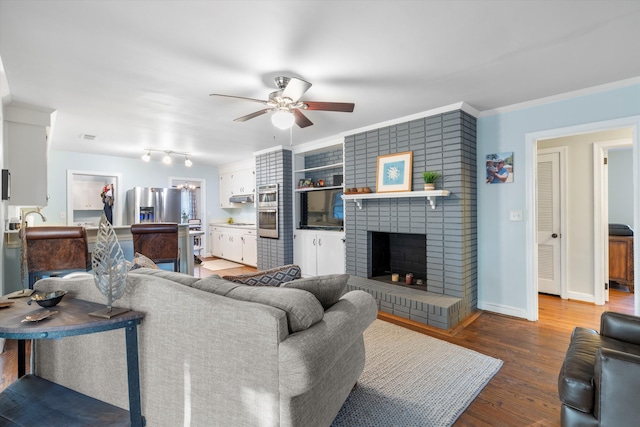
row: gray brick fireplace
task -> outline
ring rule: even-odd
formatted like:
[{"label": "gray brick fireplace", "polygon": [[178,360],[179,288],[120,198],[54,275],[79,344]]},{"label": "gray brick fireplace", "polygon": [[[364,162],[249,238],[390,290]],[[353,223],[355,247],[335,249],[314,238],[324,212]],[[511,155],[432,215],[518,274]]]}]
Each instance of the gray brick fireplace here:
[{"label": "gray brick fireplace", "polygon": [[[369,187],[375,192],[377,156],[408,151],[413,151],[412,190],[420,192],[423,188],[422,171],[433,170],[443,172],[436,188],[451,191],[450,197],[437,197],[435,210],[424,197],[414,198],[369,199],[362,201],[360,209],[354,202],[346,203],[346,271],[353,276],[348,285],[348,289],[363,289],[376,297],[380,310],[440,328],[451,329],[477,308],[477,295],[476,118],[461,110],[456,110],[349,136],[344,139],[345,187]],[[418,274],[426,276],[424,290],[410,289],[368,280],[374,273],[371,251],[374,233],[402,233],[424,236],[424,269]]]}]

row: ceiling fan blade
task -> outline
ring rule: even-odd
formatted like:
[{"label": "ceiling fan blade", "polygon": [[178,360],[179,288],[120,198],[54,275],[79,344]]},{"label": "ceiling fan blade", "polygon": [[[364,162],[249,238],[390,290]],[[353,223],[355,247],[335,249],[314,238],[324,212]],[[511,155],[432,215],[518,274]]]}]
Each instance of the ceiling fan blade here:
[{"label": "ceiling fan blade", "polygon": [[298,101],[302,96],[312,85],[311,83],[292,77],[287,84],[282,93],[281,98],[290,98],[294,102]]},{"label": "ceiling fan blade", "polygon": [[239,122],[244,122],[264,114],[272,110],[271,108],[267,109],[265,109],[237,118],[233,120]]},{"label": "ceiling fan blade", "polygon": [[236,96],[220,94],[210,94],[210,96],[216,96],[230,98],[244,100],[261,103],[267,105],[268,101],[251,98]]},{"label": "ceiling fan blade", "polygon": [[354,103],[348,103],[326,102],[319,102],[303,101],[306,107],[304,108],[307,110],[321,110],[326,111],[349,112],[353,112],[355,105]]},{"label": "ceiling fan blade", "polygon": [[301,110],[296,109],[293,110],[293,111],[295,119],[295,123],[301,128],[302,128],[309,126],[314,124],[300,111]]}]

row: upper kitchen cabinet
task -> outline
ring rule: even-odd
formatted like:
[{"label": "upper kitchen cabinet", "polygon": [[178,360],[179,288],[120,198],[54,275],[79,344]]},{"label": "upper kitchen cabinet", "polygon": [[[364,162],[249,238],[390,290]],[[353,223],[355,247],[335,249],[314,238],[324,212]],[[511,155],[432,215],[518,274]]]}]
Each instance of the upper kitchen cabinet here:
[{"label": "upper kitchen cabinet", "polygon": [[4,139],[7,143],[7,167],[11,174],[11,197],[8,204],[16,206],[36,206],[43,207],[47,206],[48,200],[47,168],[48,162],[48,132],[50,127],[52,111],[7,105],[4,112]]},{"label": "upper kitchen cabinet", "polygon": [[[243,203],[253,203],[248,200],[254,200],[255,192],[255,162],[252,158],[251,160],[220,167],[220,208],[235,208],[242,207]],[[251,196],[251,198],[246,198],[239,202],[232,201],[232,197],[242,195]]]},{"label": "upper kitchen cabinet", "polygon": [[104,179],[95,176],[78,174],[74,177],[74,181],[72,182],[73,202],[73,210],[97,210],[102,211],[104,207],[101,195],[105,184]]}]

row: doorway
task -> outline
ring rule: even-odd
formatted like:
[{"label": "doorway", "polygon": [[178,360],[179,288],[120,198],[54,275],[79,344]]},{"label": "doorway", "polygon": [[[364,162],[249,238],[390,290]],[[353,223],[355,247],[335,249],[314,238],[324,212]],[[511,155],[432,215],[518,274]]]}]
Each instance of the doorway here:
[{"label": "doorway", "polygon": [[[628,138],[610,140],[594,143],[593,148],[594,182],[594,238],[594,255],[595,277],[596,283],[602,283],[606,286],[596,288],[595,298],[596,304],[603,304],[609,300],[609,233],[608,226],[610,222],[609,160],[609,152],[616,149],[632,147],[632,138]],[[627,224],[633,224],[633,206],[629,205],[624,216],[621,212],[612,212],[614,218],[624,217],[628,219]],[[627,175],[626,181],[633,182],[633,171]],[[633,198],[633,189],[624,196]],[[621,196],[614,193],[610,196],[614,198]],[[599,253],[603,257],[598,257]],[[618,173],[621,171],[613,171]]]},{"label": "doorway", "polygon": [[199,251],[207,248],[208,238],[206,219],[206,180],[202,178],[182,177],[169,177],[169,186],[175,188],[185,188],[189,194],[187,198],[190,199],[189,207],[183,210],[182,215],[186,214],[186,219],[200,219],[201,223],[201,230],[205,232],[200,237]]},{"label": "doorway", "polygon": [[[632,117],[533,133],[526,135],[527,195],[526,210],[528,217],[526,237],[527,265],[527,319],[538,320],[538,274],[539,266],[537,226],[538,222],[536,193],[538,148],[541,142],[547,140],[573,137],[623,129],[630,133],[633,146],[634,200],[634,229],[640,222],[640,189],[637,178],[640,167],[640,150],[637,131],[640,127],[640,116]],[[604,274],[604,251],[595,251],[595,232],[600,236],[603,225],[599,224],[600,230],[595,230],[595,220],[589,220],[587,226],[582,225],[580,229],[572,233],[574,237],[578,235],[584,237],[581,233],[587,234],[590,248],[589,260],[580,260],[586,268],[569,270],[578,275],[588,273],[582,278],[567,276],[567,298],[604,304],[604,283],[597,278],[600,274]],[[592,178],[586,185],[572,183],[572,168],[570,164],[567,194],[581,195],[593,201],[594,187]],[[639,314],[639,300],[637,292],[634,296],[635,311]],[[638,240],[635,244],[636,249],[634,262],[637,270],[638,266]],[[599,291],[602,296],[602,302],[595,301]],[[590,148],[588,159],[592,159],[594,149]],[[589,161],[589,169],[593,174],[593,163]],[[593,211],[593,205],[589,204],[589,213]],[[577,291],[571,286],[578,283]],[[575,191],[583,185],[582,192]],[[569,200],[570,211],[574,208]],[[597,289],[602,285],[602,291]],[[599,267],[600,273],[596,272]]]}]

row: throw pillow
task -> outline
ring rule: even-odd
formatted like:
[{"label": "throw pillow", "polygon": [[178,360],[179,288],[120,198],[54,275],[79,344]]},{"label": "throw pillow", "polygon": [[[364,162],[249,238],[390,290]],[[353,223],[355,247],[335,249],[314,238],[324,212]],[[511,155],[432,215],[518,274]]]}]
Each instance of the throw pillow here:
[{"label": "throw pillow", "polygon": [[223,276],[222,278],[226,280],[251,286],[279,286],[283,283],[298,279],[301,277],[301,271],[299,266],[293,264],[257,272],[234,276]]},{"label": "throw pillow", "polygon": [[145,268],[158,269],[157,265],[153,261],[147,257],[137,252],[136,252],[134,256],[133,262],[130,267],[128,271],[135,270],[141,268]]},{"label": "throw pillow", "polygon": [[326,310],[338,301],[344,293],[349,276],[348,274],[334,274],[300,279],[281,284],[281,287],[293,288],[305,290],[311,293],[316,297],[323,307]]}]

